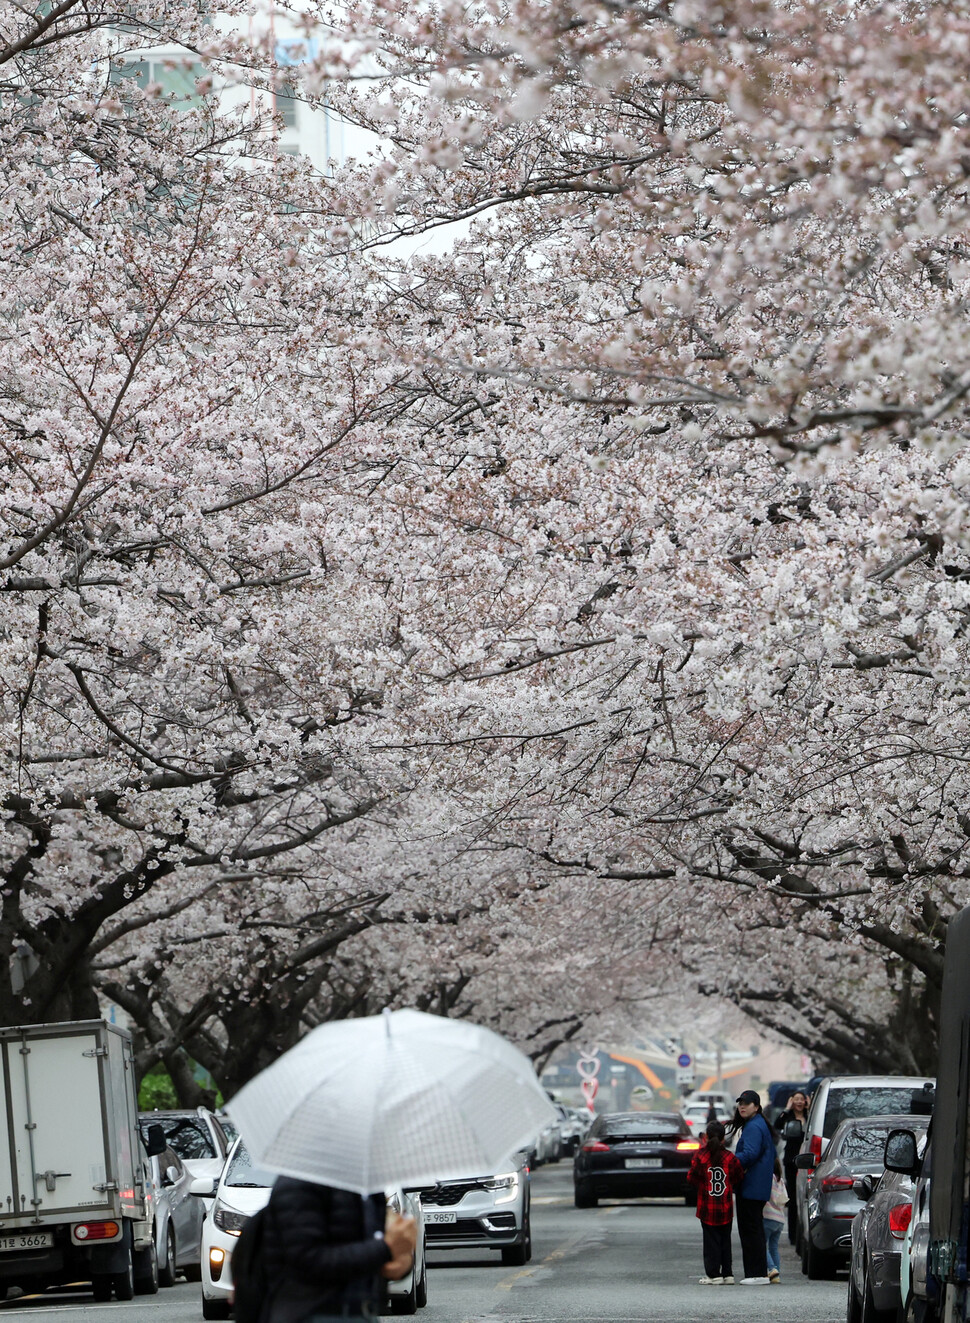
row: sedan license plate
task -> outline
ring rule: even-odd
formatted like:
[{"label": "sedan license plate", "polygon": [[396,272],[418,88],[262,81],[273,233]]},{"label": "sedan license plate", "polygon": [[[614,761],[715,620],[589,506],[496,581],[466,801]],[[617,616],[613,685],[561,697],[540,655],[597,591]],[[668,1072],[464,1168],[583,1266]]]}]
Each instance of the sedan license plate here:
[{"label": "sedan license plate", "polygon": [[425,1209],[423,1215],[425,1223],[432,1224],[455,1224],[457,1221],[457,1213],[453,1211],[434,1211]]},{"label": "sedan license plate", "polygon": [[53,1243],[53,1232],[34,1232],[12,1235],[0,1236],[0,1252],[13,1252],[51,1247]]},{"label": "sedan license plate", "polygon": [[663,1163],[661,1158],[658,1157],[654,1158],[629,1158],[625,1159],[625,1165],[627,1169],[637,1169],[635,1170],[662,1168]]}]

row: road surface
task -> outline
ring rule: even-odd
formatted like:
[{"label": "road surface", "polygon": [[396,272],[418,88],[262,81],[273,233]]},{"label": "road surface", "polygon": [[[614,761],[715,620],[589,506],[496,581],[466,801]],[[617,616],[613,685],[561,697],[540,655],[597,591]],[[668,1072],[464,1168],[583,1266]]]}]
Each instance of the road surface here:
[{"label": "road surface", "polygon": [[[841,1323],[845,1316],[845,1273],[834,1283],[810,1283],[801,1274],[794,1252],[784,1247],[781,1285],[757,1288],[701,1286],[700,1229],[693,1212],[680,1201],[608,1202],[593,1210],[577,1210],[573,1206],[570,1162],[540,1168],[533,1180],[533,1261],[525,1268],[501,1267],[498,1255],[439,1252],[429,1255],[429,1304],[418,1316],[418,1323],[712,1323]],[[180,1283],[175,1288],[125,1304],[97,1305],[84,1293],[65,1292],[0,1304],[0,1323],[15,1319],[52,1320],[63,1323],[196,1323],[201,1320],[199,1285]],[[736,1246],[736,1267],[740,1278],[740,1249]]]}]

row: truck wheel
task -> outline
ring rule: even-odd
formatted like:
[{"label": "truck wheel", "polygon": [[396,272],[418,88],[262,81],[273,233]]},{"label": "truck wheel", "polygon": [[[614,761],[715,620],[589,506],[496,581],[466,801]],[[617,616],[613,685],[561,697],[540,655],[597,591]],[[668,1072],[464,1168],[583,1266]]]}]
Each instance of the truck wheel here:
[{"label": "truck wheel", "polygon": [[135,1290],[133,1259],[133,1254],[129,1250],[128,1264],[127,1269],[110,1275],[110,1279],[116,1298],[120,1301],[129,1301],[134,1298]]},{"label": "truck wheel", "polygon": [[103,1303],[110,1301],[112,1293],[112,1278],[110,1274],[103,1274],[92,1278],[92,1291],[93,1297],[96,1302]]},{"label": "truck wheel", "polygon": [[230,1316],[230,1307],[227,1300],[211,1300],[202,1295],[202,1315],[204,1320],[227,1320]]},{"label": "truck wheel", "polygon": [[159,1266],[159,1284],[163,1287],[168,1288],[175,1285],[177,1265],[176,1247],[174,1233],[170,1224],[166,1236],[166,1255],[164,1263]]},{"label": "truck wheel", "polygon": [[152,1295],[157,1293],[159,1289],[159,1271],[155,1246],[153,1241],[146,1249],[134,1252],[134,1288],[136,1293]]}]

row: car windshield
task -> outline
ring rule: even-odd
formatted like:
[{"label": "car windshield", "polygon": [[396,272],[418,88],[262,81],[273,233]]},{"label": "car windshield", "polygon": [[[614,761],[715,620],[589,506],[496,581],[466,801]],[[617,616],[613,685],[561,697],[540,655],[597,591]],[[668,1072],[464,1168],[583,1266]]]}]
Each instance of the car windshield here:
[{"label": "car windshield", "polygon": [[829,1091],[823,1123],[822,1137],[831,1138],[843,1120],[894,1114],[904,1114],[908,1112],[914,1091],[914,1085],[898,1086],[885,1086],[871,1085],[854,1087],[833,1087]]},{"label": "car windshield", "polygon": [[596,1128],[597,1135],[610,1138],[626,1137],[635,1138],[665,1138],[683,1135],[686,1126],[681,1118],[647,1113],[634,1113],[617,1115],[602,1119]]},{"label": "car windshield", "polygon": [[862,1161],[866,1162],[881,1160],[884,1153],[886,1139],[892,1127],[867,1127],[856,1129],[849,1129],[843,1137],[837,1156],[848,1161]]},{"label": "car windshield", "polygon": [[147,1133],[147,1125],[157,1124],[162,1127],[167,1143],[183,1160],[206,1159],[218,1157],[215,1145],[203,1123],[193,1118],[166,1116],[161,1114],[148,1116],[142,1121]]},{"label": "car windshield", "polygon": [[252,1161],[244,1145],[240,1143],[229,1163],[223,1182],[226,1186],[239,1187],[268,1188],[272,1186],[276,1179],[276,1175],[255,1165]]}]

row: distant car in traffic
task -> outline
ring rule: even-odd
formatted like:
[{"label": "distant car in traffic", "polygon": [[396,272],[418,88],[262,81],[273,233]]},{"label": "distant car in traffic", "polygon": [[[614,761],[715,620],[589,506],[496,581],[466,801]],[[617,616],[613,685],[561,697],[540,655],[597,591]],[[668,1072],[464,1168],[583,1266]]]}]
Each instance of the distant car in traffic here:
[{"label": "distant car in traffic", "polygon": [[732,1114],[722,1104],[695,1103],[685,1107],[682,1112],[683,1117],[695,1138],[698,1138],[705,1133],[711,1108],[713,1106],[716,1119],[725,1124],[731,1120]]},{"label": "distant car in traffic", "polygon": [[574,1203],[577,1208],[594,1207],[600,1198],[631,1198],[682,1196],[689,1205],[697,1200],[686,1181],[692,1156],[700,1146],[680,1113],[632,1112],[600,1114],[596,1119],[574,1159]]},{"label": "distant car in traffic", "polygon": [[852,1222],[869,1196],[861,1198],[862,1178],[870,1176],[878,1180],[884,1169],[884,1149],[889,1132],[913,1119],[904,1114],[842,1121],[828,1143],[819,1163],[810,1152],[801,1154],[796,1161],[799,1171],[808,1174],[807,1196],[800,1209],[801,1221],[800,1230],[802,1269],[812,1280],[832,1278],[838,1268],[850,1259]]},{"label": "distant car in traffic", "polygon": [[217,1179],[221,1172],[230,1148],[230,1142],[217,1117],[208,1108],[201,1107],[194,1109],[180,1109],[139,1112],[139,1122],[143,1127],[150,1124],[160,1125],[170,1146],[184,1163],[191,1177],[210,1176]]},{"label": "distant car in traffic", "polygon": [[[827,1143],[844,1120],[872,1117],[911,1114],[913,1094],[932,1087],[933,1081],[926,1077],[877,1076],[824,1077],[817,1085],[810,1107],[799,1156],[811,1153],[817,1165],[821,1159]],[[811,1169],[801,1164],[796,1178],[796,1225],[798,1229],[796,1251],[802,1255],[806,1250],[801,1239],[802,1229],[806,1223],[805,1206]]]},{"label": "distant car in traffic", "polygon": [[530,1260],[532,1255],[530,1174],[526,1154],[520,1154],[511,1160],[507,1168],[498,1172],[441,1181],[433,1189],[422,1189],[421,1199],[428,1250],[499,1249],[502,1264],[522,1266]]},{"label": "distant car in traffic", "polygon": [[[913,1173],[885,1170],[880,1178],[870,1174],[857,1182],[859,1195],[868,1195],[867,1203],[851,1224],[851,1252],[846,1323],[894,1323],[901,1306],[900,1279],[901,1258],[913,1212]],[[925,1143],[925,1123],[920,1127],[913,1118],[900,1118],[903,1126],[917,1136],[917,1152],[921,1151]]]}]

